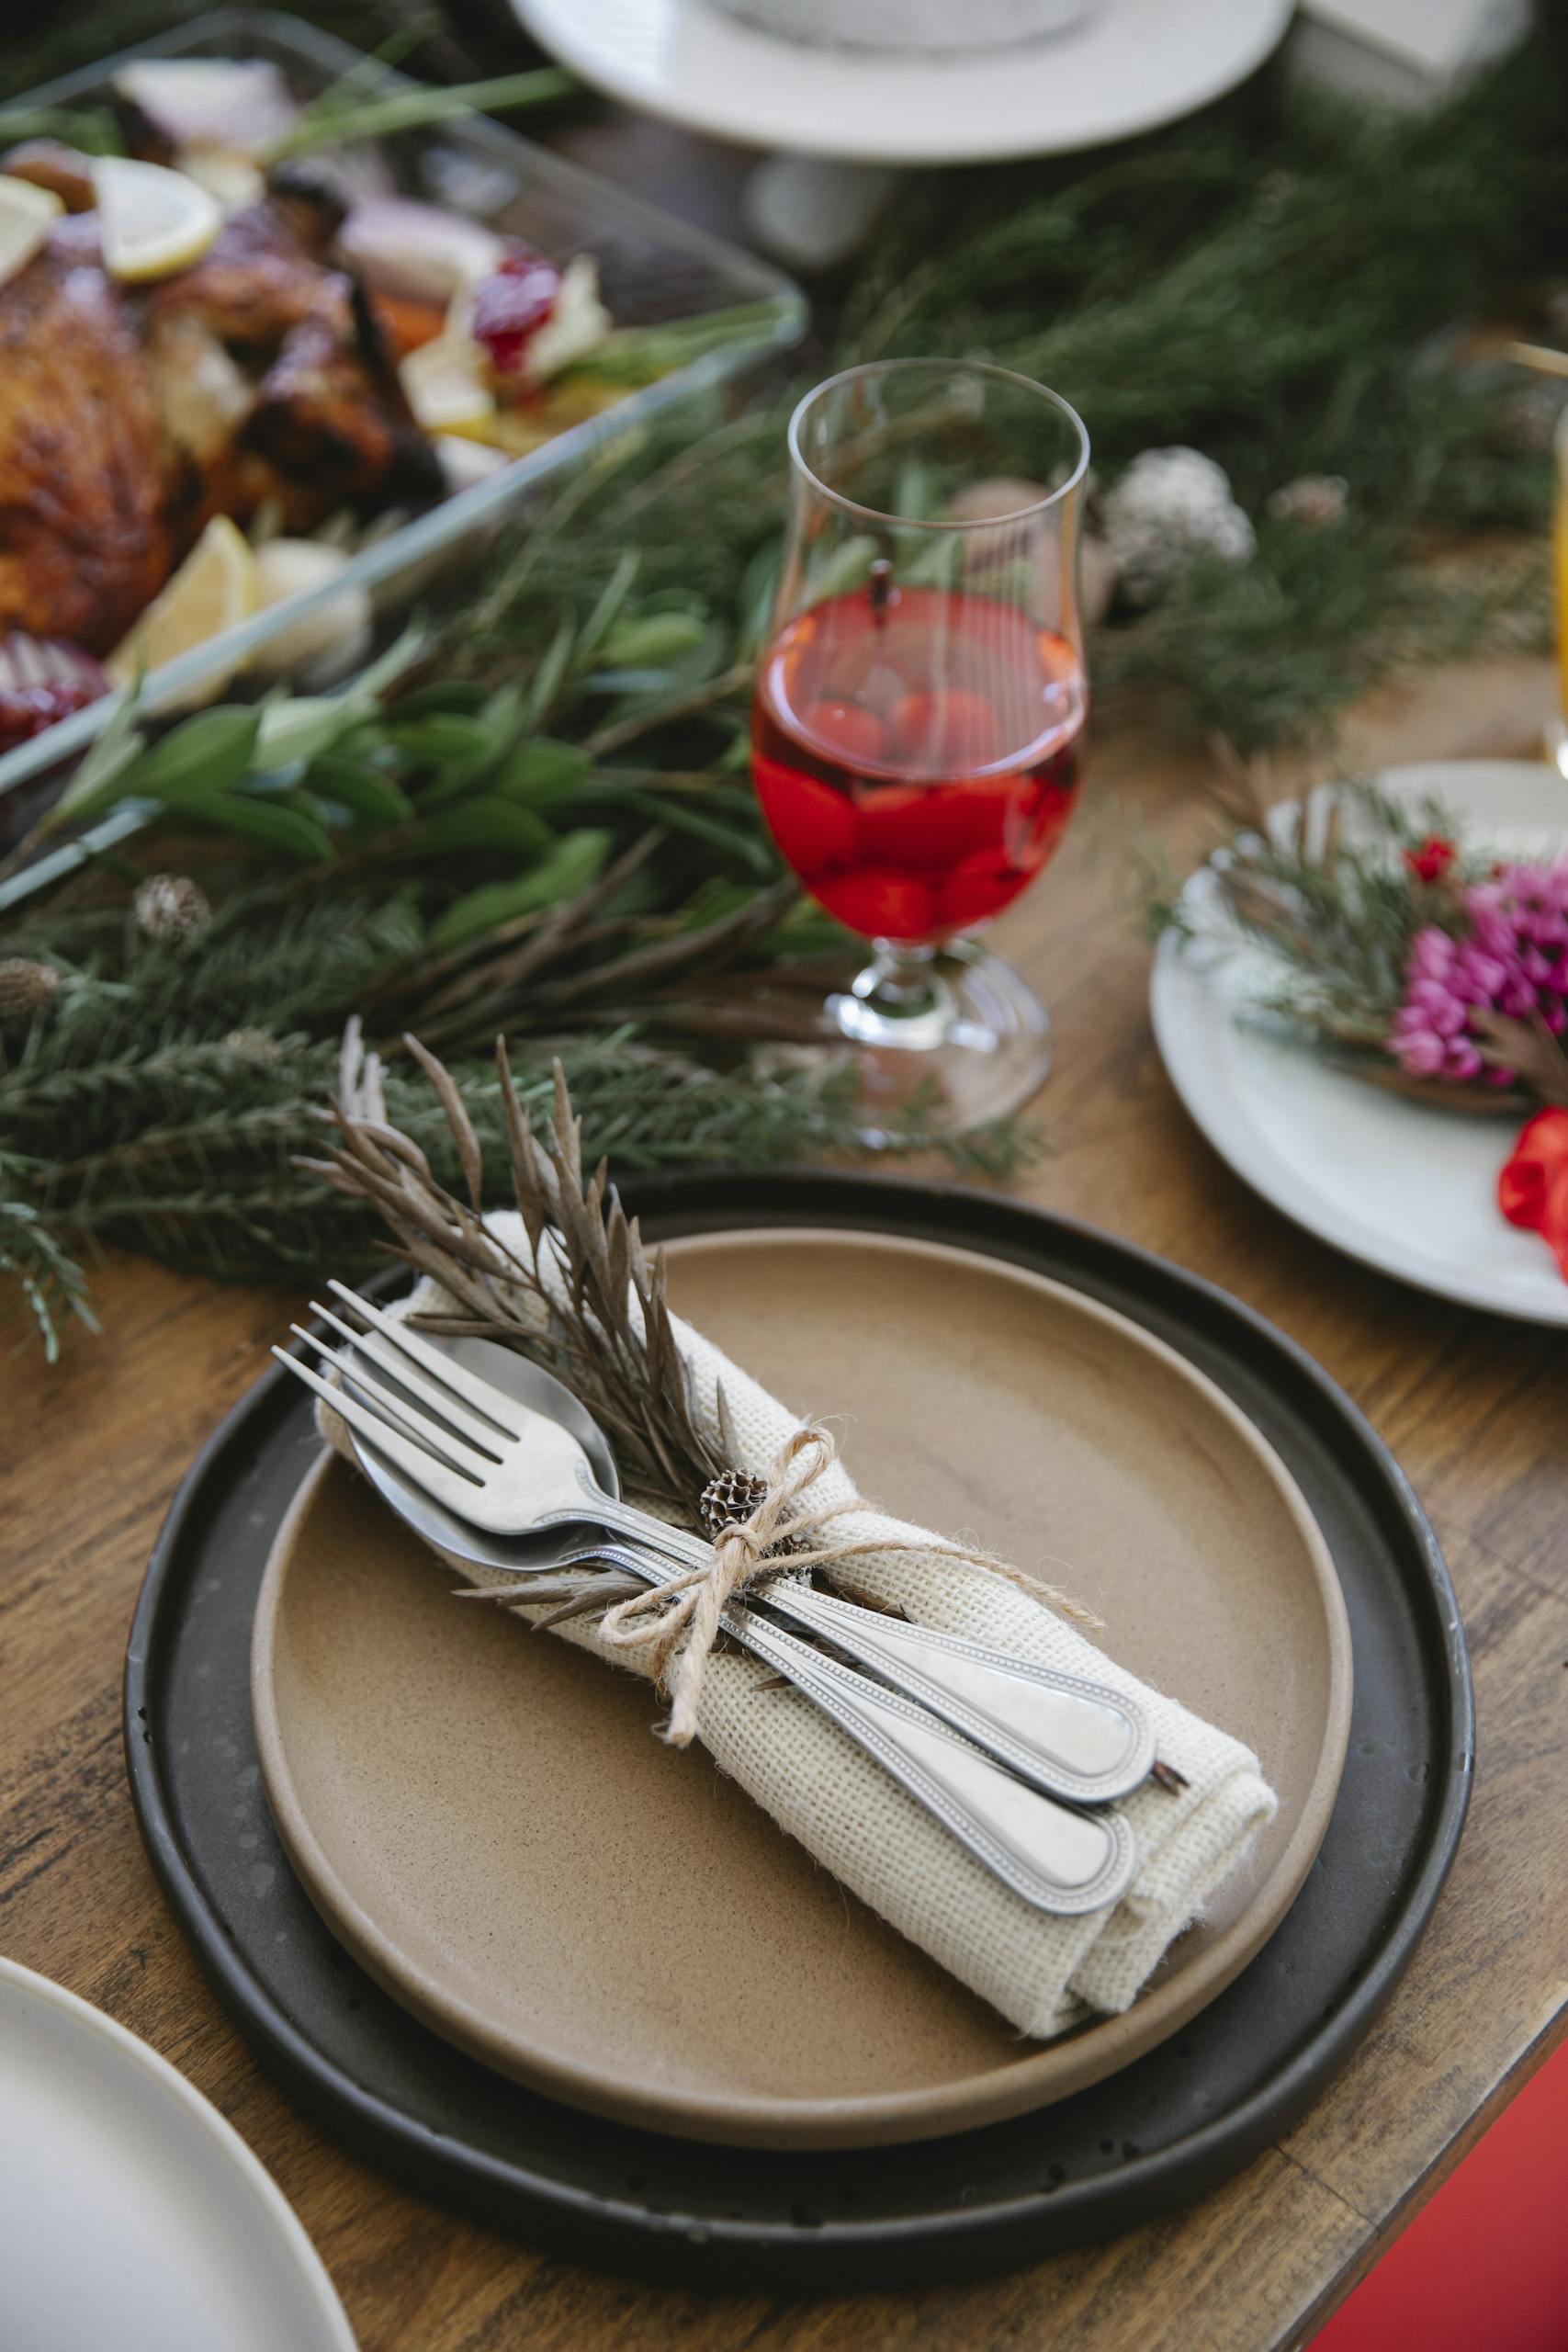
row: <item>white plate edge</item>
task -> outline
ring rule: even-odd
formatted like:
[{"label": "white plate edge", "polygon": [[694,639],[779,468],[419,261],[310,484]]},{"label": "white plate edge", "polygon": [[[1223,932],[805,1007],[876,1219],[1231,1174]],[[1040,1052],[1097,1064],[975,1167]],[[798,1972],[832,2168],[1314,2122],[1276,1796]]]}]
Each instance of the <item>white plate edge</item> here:
[{"label": "white plate edge", "polygon": [[318,2308],[335,2352],[358,2352],[357,2342],[326,2267],[297,2213],[258,2156],[212,2102],[151,2044],[79,1995],[13,1960],[0,1954],[0,1991],[6,1987],[55,2007],[96,2040],[107,2044],[191,2119],[260,2207],[276,2237],[282,2242]]},{"label": "white plate edge", "polygon": [[[808,104],[766,127],[754,119],[739,126],[705,100],[682,98],[681,85],[620,70],[614,50],[597,33],[594,5],[574,8],[566,29],[579,37],[561,42],[561,12],[552,0],[510,0],[513,14],[525,31],[570,69],[622,104],[689,130],[754,149],[864,164],[916,168],[1070,153],[1148,131],[1196,111],[1237,85],[1264,62],[1285,33],[1295,0],[1239,0],[1256,13],[1249,38],[1235,40],[1222,62],[1186,85],[1176,104],[1151,103],[1081,124],[1055,140],[1043,139],[1038,130],[989,141],[949,129],[935,145],[898,135],[879,120],[875,135],[853,145],[818,129]],[[1038,48],[1048,66],[1052,49],[1061,40],[1105,41],[1108,62],[1114,62],[1114,18],[1025,43],[960,60],[947,53],[912,58],[907,53],[871,59],[902,74],[919,70],[942,78],[942,117],[949,125],[984,120],[984,98],[998,80],[1016,85],[1020,58]],[[794,58],[812,56],[810,49],[738,20],[720,25],[720,38],[738,41],[738,64],[765,70],[768,49],[784,49]],[[1208,12],[1211,0],[1189,0],[1195,12]],[[835,52],[824,47],[818,54],[830,70]],[[741,35],[756,51],[739,49]]]},{"label": "white plate edge", "polygon": [[[1180,943],[1168,933],[1156,948],[1150,977],[1149,1011],[1156,1044],[1165,1071],[1187,1114],[1217,1156],[1268,1204],[1318,1239],[1382,1275],[1460,1305],[1544,1328],[1568,1327],[1568,1283],[1551,1303],[1506,1299],[1415,1250],[1404,1250],[1398,1238],[1340,1218],[1323,1196],[1303,1182],[1247,1116],[1247,1091],[1235,1075],[1235,1021],[1182,956]],[[1556,773],[1543,762],[1487,757],[1471,760],[1427,761],[1394,765],[1378,773],[1376,783],[1398,797],[1441,793],[1441,776],[1456,769],[1503,770],[1551,779]],[[1213,1080],[1217,1068],[1238,1115],[1235,1125],[1227,1128],[1213,1114]],[[1568,836],[1568,798],[1564,798],[1564,833]]]}]

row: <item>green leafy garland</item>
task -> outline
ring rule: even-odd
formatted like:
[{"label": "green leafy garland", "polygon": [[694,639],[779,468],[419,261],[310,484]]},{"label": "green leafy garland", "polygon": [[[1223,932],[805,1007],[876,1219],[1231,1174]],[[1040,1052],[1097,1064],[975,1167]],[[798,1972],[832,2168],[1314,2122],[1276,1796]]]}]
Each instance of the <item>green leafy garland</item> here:
[{"label": "green leafy garland", "polygon": [[[613,1148],[623,1168],[683,1157],[755,1160],[847,1147],[855,1128],[847,1083],[758,1073],[712,1046],[732,1020],[737,969],[829,954],[844,943],[789,896],[756,818],[745,773],[747,695],[778,557],[786,391],[730,414],[704,401],[608,446],[457,605],[348,695],[206,712],[151,743],[129,716],[78,772],[67,815],[81,822],[130,795],[160,809],[133,865],[103,862],[22,917],[0,944],[0,1250],[50,1338],[85,1304],[81,1251],[108,1238],[227,1272],[355,1264],[366,1231],[292,1163],[310,1140],[349,1012],[389,1046],[413,1025],[450,1060],[481,1125],[494,1115],[485,1069],[495,1030],[513,1035],[524,1092],[537,1094],[558,1044],[595,1152]],[[1270,74],[1192,122],[1101,156],[916,179],[846,300],[836,356],[977,350],[1057,385],[1089,419],[1102,484],[1152,443],[1191,442],[1224,464],[1258,533],[1250,562],[1200,561],[1149,611],[1114,607],[1090,650],[1101,719],[1137,710],[1176,732],[1224,735],[1241,750],[1327,739],[1345,703],[1391,670],[1495,641],[1537,642],[1545,623],[1544,561],[1496,549],[1498,526],[1540,530],[1550,496],[1549,413],[1507,366],[1450,348],[1497,300],[1520,326],[1562,274],[1568,153],[1559,133],[1568,31],[1552,12],[1521,51],[1440,114],[1363,121],[1288,95]],[[418,1089],[394,1058],[387,1078],[395,1117],[437,1153]],[[1314,474],[1344,482],[1342,507],[1313,520],[1275,494]],[[975,1163],[1005,1167],[1016,1136],[977,1140]]]},{"label": "green leafy garland", "polygon": [[[65,1317],[87,1308],[82,1250],[110,1240],[224,1275],[259,1277],[366,1264],[371,1229],[296,1161],[316,1148],[345,1023],[356,1015],[387,1053],[389,1110],[445,1168],[450,1141],[397,1055],[412,1028],[448,1056],[480,1127],[500,1130],[491,1050],[499,1029],[512,1036],[524,1098],[544,1103],[558,1052],[595,1148],[631,1168],[682,1163],[761,1164],[852,1149],[860,1128],[852,1076],[729,1066],[693,1050],[708,997],[718,1030],[733,973],[840,937],[798,905],[750,813],[749,788],[623,763],[600,767],[593,746],[609,737],[637,754],[671,729],[663,707],[687,701],[677,657],[705,632],[694,617],[631,608],[629,565],[580,626],[569,618],[507,686],[490,694],[462,681],[388,695],[407,677],[408,641],[344,694],[203,711],[147,745],[128,707],[104,732],[61,805],[69,820],[95,815],[126,792],[157,811],[137,862],[101,858],[21,916],[0,944],[0,1270],[17,1283],[51,1352]],[[1005,1128],[944,1144],[950,1160],[978,1174],[1016,1166],[1022,1139]],[[918,1105],[897,1139],[911,1151],[939,1145]],[[661,650],[677,666],[661,673],[598,666]]]}]

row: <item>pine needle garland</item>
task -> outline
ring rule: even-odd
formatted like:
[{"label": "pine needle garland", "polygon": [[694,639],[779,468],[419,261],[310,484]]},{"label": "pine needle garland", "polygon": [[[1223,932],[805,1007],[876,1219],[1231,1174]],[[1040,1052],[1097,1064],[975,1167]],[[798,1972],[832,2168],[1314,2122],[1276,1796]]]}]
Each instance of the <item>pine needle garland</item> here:
[{"label": "pine needle garland", "polygon": [[[737,414],[702,396],[605,445],[457,598],[345,695],[207,711],[139,747],[133,712],[107,758],[77,771],[70,822],[132,793],[164,805],[145,855],[68,884],[0,938],[0,1250],[51,1347],[85,1306],[81,1253],[119,1240],[211,1271],[255,1275],[363,1266],[373,1229],[357,1204],[299,1170],[351,1014],[385,1053],[388,1109],[445,1181],[457,1177],[451,1135],[396,1041],[410,1030],[444,1058],[487,1150],[503,1143],[507,1105],[487,1057],[498,1030],[512,1037],[519,1099],[544,1113],[558,1046],[592,1147],[629,1169],[709,1159],[755,1164],[853,1147],[853,1081],[763,1074],[742,1059],[744,976],[846,949],[792,894],[760,824],[746,779],[746,702],[775,579],[785,490],[784,428],[795,389],[771,383]],[[1537,645],[1550,625],[1543,541],[1551,413],[1522,413],[1519,374],[1469,334],[1495,304],[1548,336],[1568,191],[1560,93],[1568,76],[1568,18],[1546,9],[1524,45],[1441,110],[1364,119],[1292,92],[1271,72],[1189,122],[1098,155],[913,177],[843,302],[832,357],[978,352],[1057,385],[1089,418],[1102,486],[1153,443],[1191,442],[1223,464],[1258,535],[1250,563],[1200,562],[1147,612],[1114,605],[1089,648],[1100,724],[1134,710],[1176,734],[1224,737],[1242,752],[1330,741],[1343,706],[1382,676],[1490,644]],[[86,17],[12,44],[0,85],[17,91],[102,46]],[[149,870],[186,881],[211,910],[198,930],[137,917]],[[1348,987],[1311,974],[1346,1029],[1386,1003],[1390,979],[1376,957]],[[385,42],[387,9],[329,4],[315,10],[365,48]],[[1009,1130],[959,1147],[961,1165],[1002,1173],[1024,1147]],[[168,0],[139,0],[127,39],[181,18]],[[1330,508],[1283,494],[1318,476],[1344,484]],[[475,62],[432,50],[419,64],[465,79]],[[902,1139],[913,1150],[934,1140],[918,1111]]]}]

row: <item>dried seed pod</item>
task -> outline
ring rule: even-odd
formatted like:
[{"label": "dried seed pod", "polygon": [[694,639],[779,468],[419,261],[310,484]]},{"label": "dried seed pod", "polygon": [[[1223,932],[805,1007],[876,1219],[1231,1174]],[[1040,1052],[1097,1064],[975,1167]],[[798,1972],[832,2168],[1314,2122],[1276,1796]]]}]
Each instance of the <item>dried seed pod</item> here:
[{"label": "dried seed pod", "polygon": [[159,941],[194,937],[207,928],[212,918],[212,907],[203,888],[189,876],[160,873],[148,876],[137,888],[131,903],[136,924],[146,937]]},{"label": "dried seed pod", "polygon": [[704,1532],[716,1541],[727,1526],[748,1521],[766,1498],[768,1487],[765,1479],[730,1469],[711,1479],[699,1498],[699,1516]]},{"label": "dried seed pod", "polygon": [[50,1005],[60,988],[60,975],[54,967],[27,957],[11,957],[0,960],[0,1023],[31,1019]]}]

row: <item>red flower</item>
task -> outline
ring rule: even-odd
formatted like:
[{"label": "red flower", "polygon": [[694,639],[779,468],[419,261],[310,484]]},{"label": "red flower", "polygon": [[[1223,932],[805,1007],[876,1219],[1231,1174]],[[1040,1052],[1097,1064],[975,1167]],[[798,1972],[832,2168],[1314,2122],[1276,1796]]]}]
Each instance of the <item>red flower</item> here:
[{"label": "red flower", "polygon": [[1403,853],[1404,862],[1412,874],[1423,883],[1434,884],[1443,877],[1457,855],[1457,846],[1452,841],[1434,835],[1428,837],[1416,850],[1407,850]]},{"label": "red flower", "polygon": [[1552,1250],[1564,1280],[1568,1282],[1568,1110],[1553,1106],[1537,1113],[1525,1125],[1498,1180],[1498,1201],[1503,1216],[1515,1225],[1539,1232]]}]

